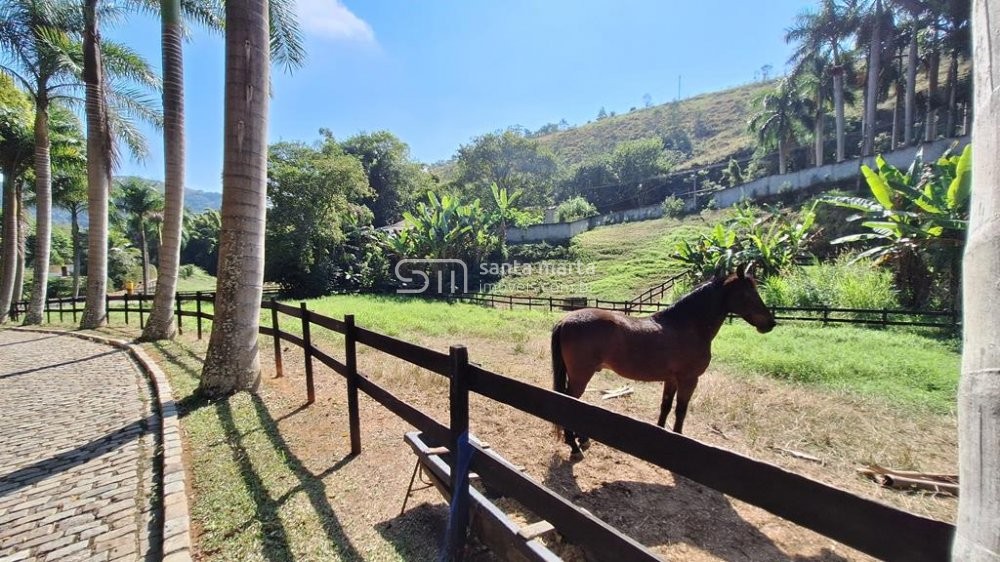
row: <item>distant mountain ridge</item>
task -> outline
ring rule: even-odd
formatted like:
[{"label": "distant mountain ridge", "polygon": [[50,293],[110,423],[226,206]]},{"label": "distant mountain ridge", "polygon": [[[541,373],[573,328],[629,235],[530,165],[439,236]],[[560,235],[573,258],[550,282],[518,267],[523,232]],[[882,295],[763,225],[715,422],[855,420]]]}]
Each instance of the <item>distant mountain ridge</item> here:
[{"label": "distant mountain ridge", "polygon": [[[196,189],[185,188],[185,208],[191,213],[199,213],[207,209],[221,210],[222,193]],[[164,185],[162,181],[134,176],[120,176],[115,178],[115,182],[135,178],[149,184],[162,194],[164,190]],[[68,212],[54,205],[53,210],[53,224],[69,224],[71,219]],[[89,221],[85,211],[81,217],[81,227],[85,229]]]}]

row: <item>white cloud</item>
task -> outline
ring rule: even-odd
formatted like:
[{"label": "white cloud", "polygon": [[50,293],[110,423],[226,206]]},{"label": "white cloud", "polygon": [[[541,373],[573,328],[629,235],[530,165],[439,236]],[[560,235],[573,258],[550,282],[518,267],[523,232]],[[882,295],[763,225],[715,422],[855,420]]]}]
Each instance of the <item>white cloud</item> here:
[{"label": "white cloud", "polygon": [[352,12],[339,0],[298,0],[297,4],[300,24],[306,32],[316,34],[331,39],[370,44],[375,42],[374,32],[371,26]]}]

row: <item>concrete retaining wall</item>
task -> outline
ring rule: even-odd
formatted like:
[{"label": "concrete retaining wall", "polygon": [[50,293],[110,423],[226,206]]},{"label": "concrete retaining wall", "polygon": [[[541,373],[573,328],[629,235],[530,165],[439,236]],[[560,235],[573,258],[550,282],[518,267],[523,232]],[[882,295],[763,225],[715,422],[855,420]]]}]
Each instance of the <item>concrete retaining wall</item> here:
[{"label": "concrete retaining wall", "polygon": [[[730,207],[745,199],[755,199],[810,189],[825,183],[835,183],[856,178],[860,173],[862,163],[874,167],[874,157],[854,159],[801,170],[781,175],[773,175],[707,195],[701,197],[714,197],[717,207]],[[533,225],[523,229],[512,228],[507,231],[508,243],[563,242],[581,233],[600,226],[659,218],[663,216],[662,206],[658,204],[618,211],[570,222]],[[889,164],[901,168],[909,166],[919,149],[923,149],[925,161],[937,159],[956,141],[959,150],[969,143],[970,138],[966,136],[955,139],[942,139],[916,146],[903,148],[883,155]],[[686,202],[689,210],[695,208],[695,201],[690,199]]]}]

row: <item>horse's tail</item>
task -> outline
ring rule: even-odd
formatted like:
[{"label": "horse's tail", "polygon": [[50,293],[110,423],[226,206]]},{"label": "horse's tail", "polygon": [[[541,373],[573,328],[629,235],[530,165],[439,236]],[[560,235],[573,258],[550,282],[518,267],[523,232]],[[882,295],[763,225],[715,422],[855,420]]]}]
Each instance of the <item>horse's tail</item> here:
[{"label": "horse's tail", "polygon": [[[564,394],[568,393],[566,364],[561,351],[560,333],[562,325],[560,322],[552,329],[551,343],[551,347],[553,378],[553,390],[560,393]],[[554,423],[553,428],[554,433],[557,438],[561,438],[561,427]]]}]

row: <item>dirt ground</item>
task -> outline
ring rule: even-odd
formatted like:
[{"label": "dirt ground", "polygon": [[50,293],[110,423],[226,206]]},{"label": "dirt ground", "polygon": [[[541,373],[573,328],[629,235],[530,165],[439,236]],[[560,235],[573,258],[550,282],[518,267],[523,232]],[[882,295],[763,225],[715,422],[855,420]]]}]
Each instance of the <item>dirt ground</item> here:
[{"label": "dirt ground", "polygon": [[[471,409],[471,431],[526,473],[652,549],[667,560],[869,560],[867,556],[754,507],[595,442],[582,462],[569,463],[567,447],[553,437],[551,424],[473,394]],[[956,417],[912,412],[877,402],[759,377],[740,376],[711,369],[703,377],[689,410],[684,434],[916,513],[952,522],[957,510],[957,498],[887,490],[856,475],[856,468],[869,461],[893,468],[953,473],[957,470]],[[366,558],[367,543],[389,541],[399,556],[407,560],[434,559],[446,516],[445,506],[436,490],[418,483],[404,513],[399,513],[416,458],[402,439],[412,428],[366,396],[361,399],[362,455],[350,458],[345,385],[338,375],[316,363],[316,403],[306,408],[302,350],[285,345],[283,378],[275,378],[270,345],[263,345],[264,383],[261,394],[290,449],[308,471],[322,479],[337,523],[351,540],[347,551]],[[363,346],[359,347],[359,368],[374,380],[442,422],[447,420],[447,380]],[[490,341],[467,341],[471,360],[500,373],[541,386],[550,386],[548,343],[539,339],[519,344],[515,353]],[[583,399],[640,419],[656,420],[662,386],[652,383],[633,383],[634,394],[610,400],[601,400],[599,390],[620,387],[626,382],[607,372],[596,375]],[[544,540],[566,559],[582,559],[582,552],[551,534]],[[538,519],[509,499],[497,502],[519,523]],[[445,351],[446,342],[415,336],[409,339]],[[823,464],[791,457],[788,449],[816,456]],[[341,359],[341,346],[321,345]],[[477,559],[490,559],[489,553],[479,552]]]}]

